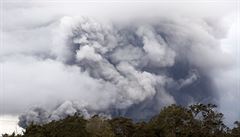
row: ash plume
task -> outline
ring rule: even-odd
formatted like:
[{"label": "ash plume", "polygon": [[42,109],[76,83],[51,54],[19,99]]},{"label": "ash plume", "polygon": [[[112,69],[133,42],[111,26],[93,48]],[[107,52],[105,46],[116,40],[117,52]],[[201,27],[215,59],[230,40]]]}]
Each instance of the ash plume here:
[{"label": "ash plume", "polygon": [[[205,19],[191,20],[187,18],[168,18],[164,17],[147,21],[141,20],[120,24],[115,22],[107,23],[84,17],[65,17],[54,23],[53,32],[53,44],[51,47],[51,53],[47,59],[42,59],[58,64],[68,71],[71,71],[72,75],[77,75],[81,81],[74,81],[73,86],[81,86],[73,93],[70,91],[61,92],[57,93],[58,101],[50,108],[39,107],[33,108],[20,116],[19,126],[25,127],[31,123],[41,124],[60,119],[73,114],[78,113],[89,118],[92,114],[101,113],[112,116],[125,116],[133,118],[135,120],[145,120],[159,112],[162,107],[175,103],[185,105],[200,102],[217,103],[217,94],[210,73],[216,69],[223,68],[229,65],[230,59],[220,50],[219,41],[223,36],[218,35],[222,30],[212,24],[210,20]],[[90,82],[84,82],[85,77]]]}]

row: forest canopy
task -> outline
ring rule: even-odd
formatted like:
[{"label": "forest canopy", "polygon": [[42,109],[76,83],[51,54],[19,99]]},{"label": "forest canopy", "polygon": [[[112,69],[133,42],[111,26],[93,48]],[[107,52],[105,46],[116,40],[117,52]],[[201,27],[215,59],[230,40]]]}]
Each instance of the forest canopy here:
[{"label": "forest canopy", "polygon": [[234,122],[235,126],[231,129],[225,125],[223,121],[224,115],[216,111],[216,105],[208,104],[197,104],[186,107],[177,105],[173,105],[165,107],[161,110],[159,114],[153,117],[148,121],[144,121],[134,122],[132,119],[124,117],[116,117],[109,119],[99,115],[94,115],[89,119],[85,119],[77,113],[73,116],[69,116],[64,119],[57,121],[53,121],[47,124],[40,125],[32,124],[26,128],[22,135],[16,135],[14,132],[12,135],[4,134],[3,137],[240,137],[240,122]]}]

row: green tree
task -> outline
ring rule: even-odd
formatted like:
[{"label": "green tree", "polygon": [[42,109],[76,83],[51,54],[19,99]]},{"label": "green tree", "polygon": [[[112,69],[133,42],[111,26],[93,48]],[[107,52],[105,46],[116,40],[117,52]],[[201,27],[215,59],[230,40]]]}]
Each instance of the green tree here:
[{"label": "green tree", "polygon": [[158,137],[155,133],[153,129],[153,127],[151,127],[149,123],[143,122],[139,122],[141,123],[136,123],[135,126],[135,131],[132,137]]},{"label": "green tree", "polygon": [[234,124],[237,126],[233,128],[231,134],[232,137],[240,137],[240,122],[236,121]]},{"label": "green tree", "polygon": [[110,120],[110,123],[116,136],[119,137],[131,137],[133,134],[135,130],[134,124],[132,120],[128,118],[120,117],[116,117],[118,118],[114,118]]},{"label": "green tree", "polygon": [[159,114],[154,117],[148,122],[144,122],[134,123],[131,119],[123,117],[118,117],[111,119],[107,119],[103,117],[96,115],[87,120],[77,114],[58,121],[53,121],[47,124],[41,125],[36,125],[32,124],[26,128],[25,132],[21,135],[15,135],[15,133],[10,135],[6,134],[2,135],[4,137],[240,137],[240,122],[235,122],[236,126],[231,131],[223,122],[223,114],[216,111],[216,105],[208,104],[207,105],[201,104],[197,104],[189,107],[185,107],[176,105],[172,105],[167,107],[164,107]]},{"label": "green tree", "polygon": [[89,137],[89,133],[85,129],[87,121],[82,117],[76,115],[74,116],[70,116],[62,120],[57,121],[53,121],[47,124],[43,125],[33,125],[33,124],[26,128],[26,130],[24,133],[24,137],[79,137],[77,136],[84,137]]},{"label": "green tree", "polygon": [[198,135],[204,137],[216,137],[225,136],[225,135],[229,129],[227,127],[223,122],[223,114],[221,113],[219,113],[215,110],[217,106],[212,104],[206,104],[208,105],[201,104],[191,105],[190,108],[191,112],[193,113],[197,128],[195,131],[198,132]]},{"label": "green tree", "polygon": [[100,117],[96,115],[94,116],[87,122],[86,129],[90,134],[91,137],[115,137],[115,135],[111,126],[109,122],[104,118]]},{"label": "green tree", "polygon": [[180,106],[175,105],[171,105],[171,106],[163,108],[159,115],[155,116],[150,122],[150,126],[154,131],[157,137],[186,137],[191,135],[192,133],[191,127],[192,125],[193,117],[192,113],[185,108]]}]

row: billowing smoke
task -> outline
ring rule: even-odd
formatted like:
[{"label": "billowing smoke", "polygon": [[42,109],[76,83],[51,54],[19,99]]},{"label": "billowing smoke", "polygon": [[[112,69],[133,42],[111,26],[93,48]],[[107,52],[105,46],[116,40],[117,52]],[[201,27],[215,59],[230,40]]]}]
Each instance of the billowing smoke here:
[{"label": "billowing smoke", "polygon": [[33,123],[37,124],[41,124],[50,122],[54,120],[59,120],[72,115],[78,114],[85,117],[85,118],[89,118],[90,116],[85,108],[82,107],[82,104],[79,104],[79,102],[73,102],[67,101],[63,103],[50,113],[48,112],[44,109],[39,107],[35,107],[28,111],[25,115],[21,115],[19,119],[20,119],[19,125],[22,127],[26,127],[33,122]]},{"label": "billowing smoke", "polygon": [[[55,22],[52,31],[54,36],[51,51],[41,56],[35,54],[40,62],[48,62],[59,65],[72,75],[78,75],[76,76],[64,77],[66,81],[75,79],[71,85],[79,88],[62,92],[58,91],[54,92],[57,101],[53,103],[52,107],[33,107],[28,111],[21,115],[19,125],[25,127],[32,122],[39,124],[45,123],[78,113],[87,118],[93,114],[100,113],[112,116],[126,116],[138,120],[147,119],[159,112],[162,107],[168,105],[175,103],[185,105],[201,102],[204,103],[217,103],[218,97],[211,76],[212,72],[219,69],[223,69],[231,64],[231,57],[221,51],[220,40],[225,35],[219,35],[224,31],[217,25],[215,20],[203,19],[175,18],[168,18],[164,17],[155,19],[148,21],[140,20],[122,23],[112,22],[103,22],[84,17],[64,17]],[[49,78],[50,83],[53,78]],[[55,72],[54,67],[51,71]]]}]

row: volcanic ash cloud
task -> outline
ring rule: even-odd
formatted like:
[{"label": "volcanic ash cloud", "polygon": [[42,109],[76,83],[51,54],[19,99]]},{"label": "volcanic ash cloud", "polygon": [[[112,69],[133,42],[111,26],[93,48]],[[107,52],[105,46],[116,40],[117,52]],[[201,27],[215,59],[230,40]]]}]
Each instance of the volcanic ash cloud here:
[{"label": "volcanic ash cloud", "polygon": [[[143,119],[147,119],[157,113],[164,106],[169,105],[174,103],[186,105],[198,102],[214,102],[217,97],[214,88],[211,77],[209,73],[217,69],[226,67],[230,62],[229,57],[222,52],[219,43],[221,36],[217,33],[223,31],[218,26],[214,26],[211,20],[201,19],[175,18],[165,18],[154,19],[150,21],[139,20],[135,22],[123,23],[110,22],[105,23],[84,17],[65,17],[54,23],[52,30],[53,43],[51,46],[51,55],[41,60],[43,62],[47,61],[56,63],[73,75],[80,76],[79,78],[82,82],[75,81],[71,86],[81,87],[74,92],[70,91],[56,93],[55,97],[62,101],[56,101],[51,108],[43,107],[34,107],[20,116],[19,126],[25,127],[33,121],[38,124],[46,123],[52,120],[60,119],[78,112],[87,118],[93,114],[100,113],[111,116],[123,115],[132,117],[136,120]],[[60,85],[67,87],[69,85]],[[84,82],[85,78],[88,82]]]}]

